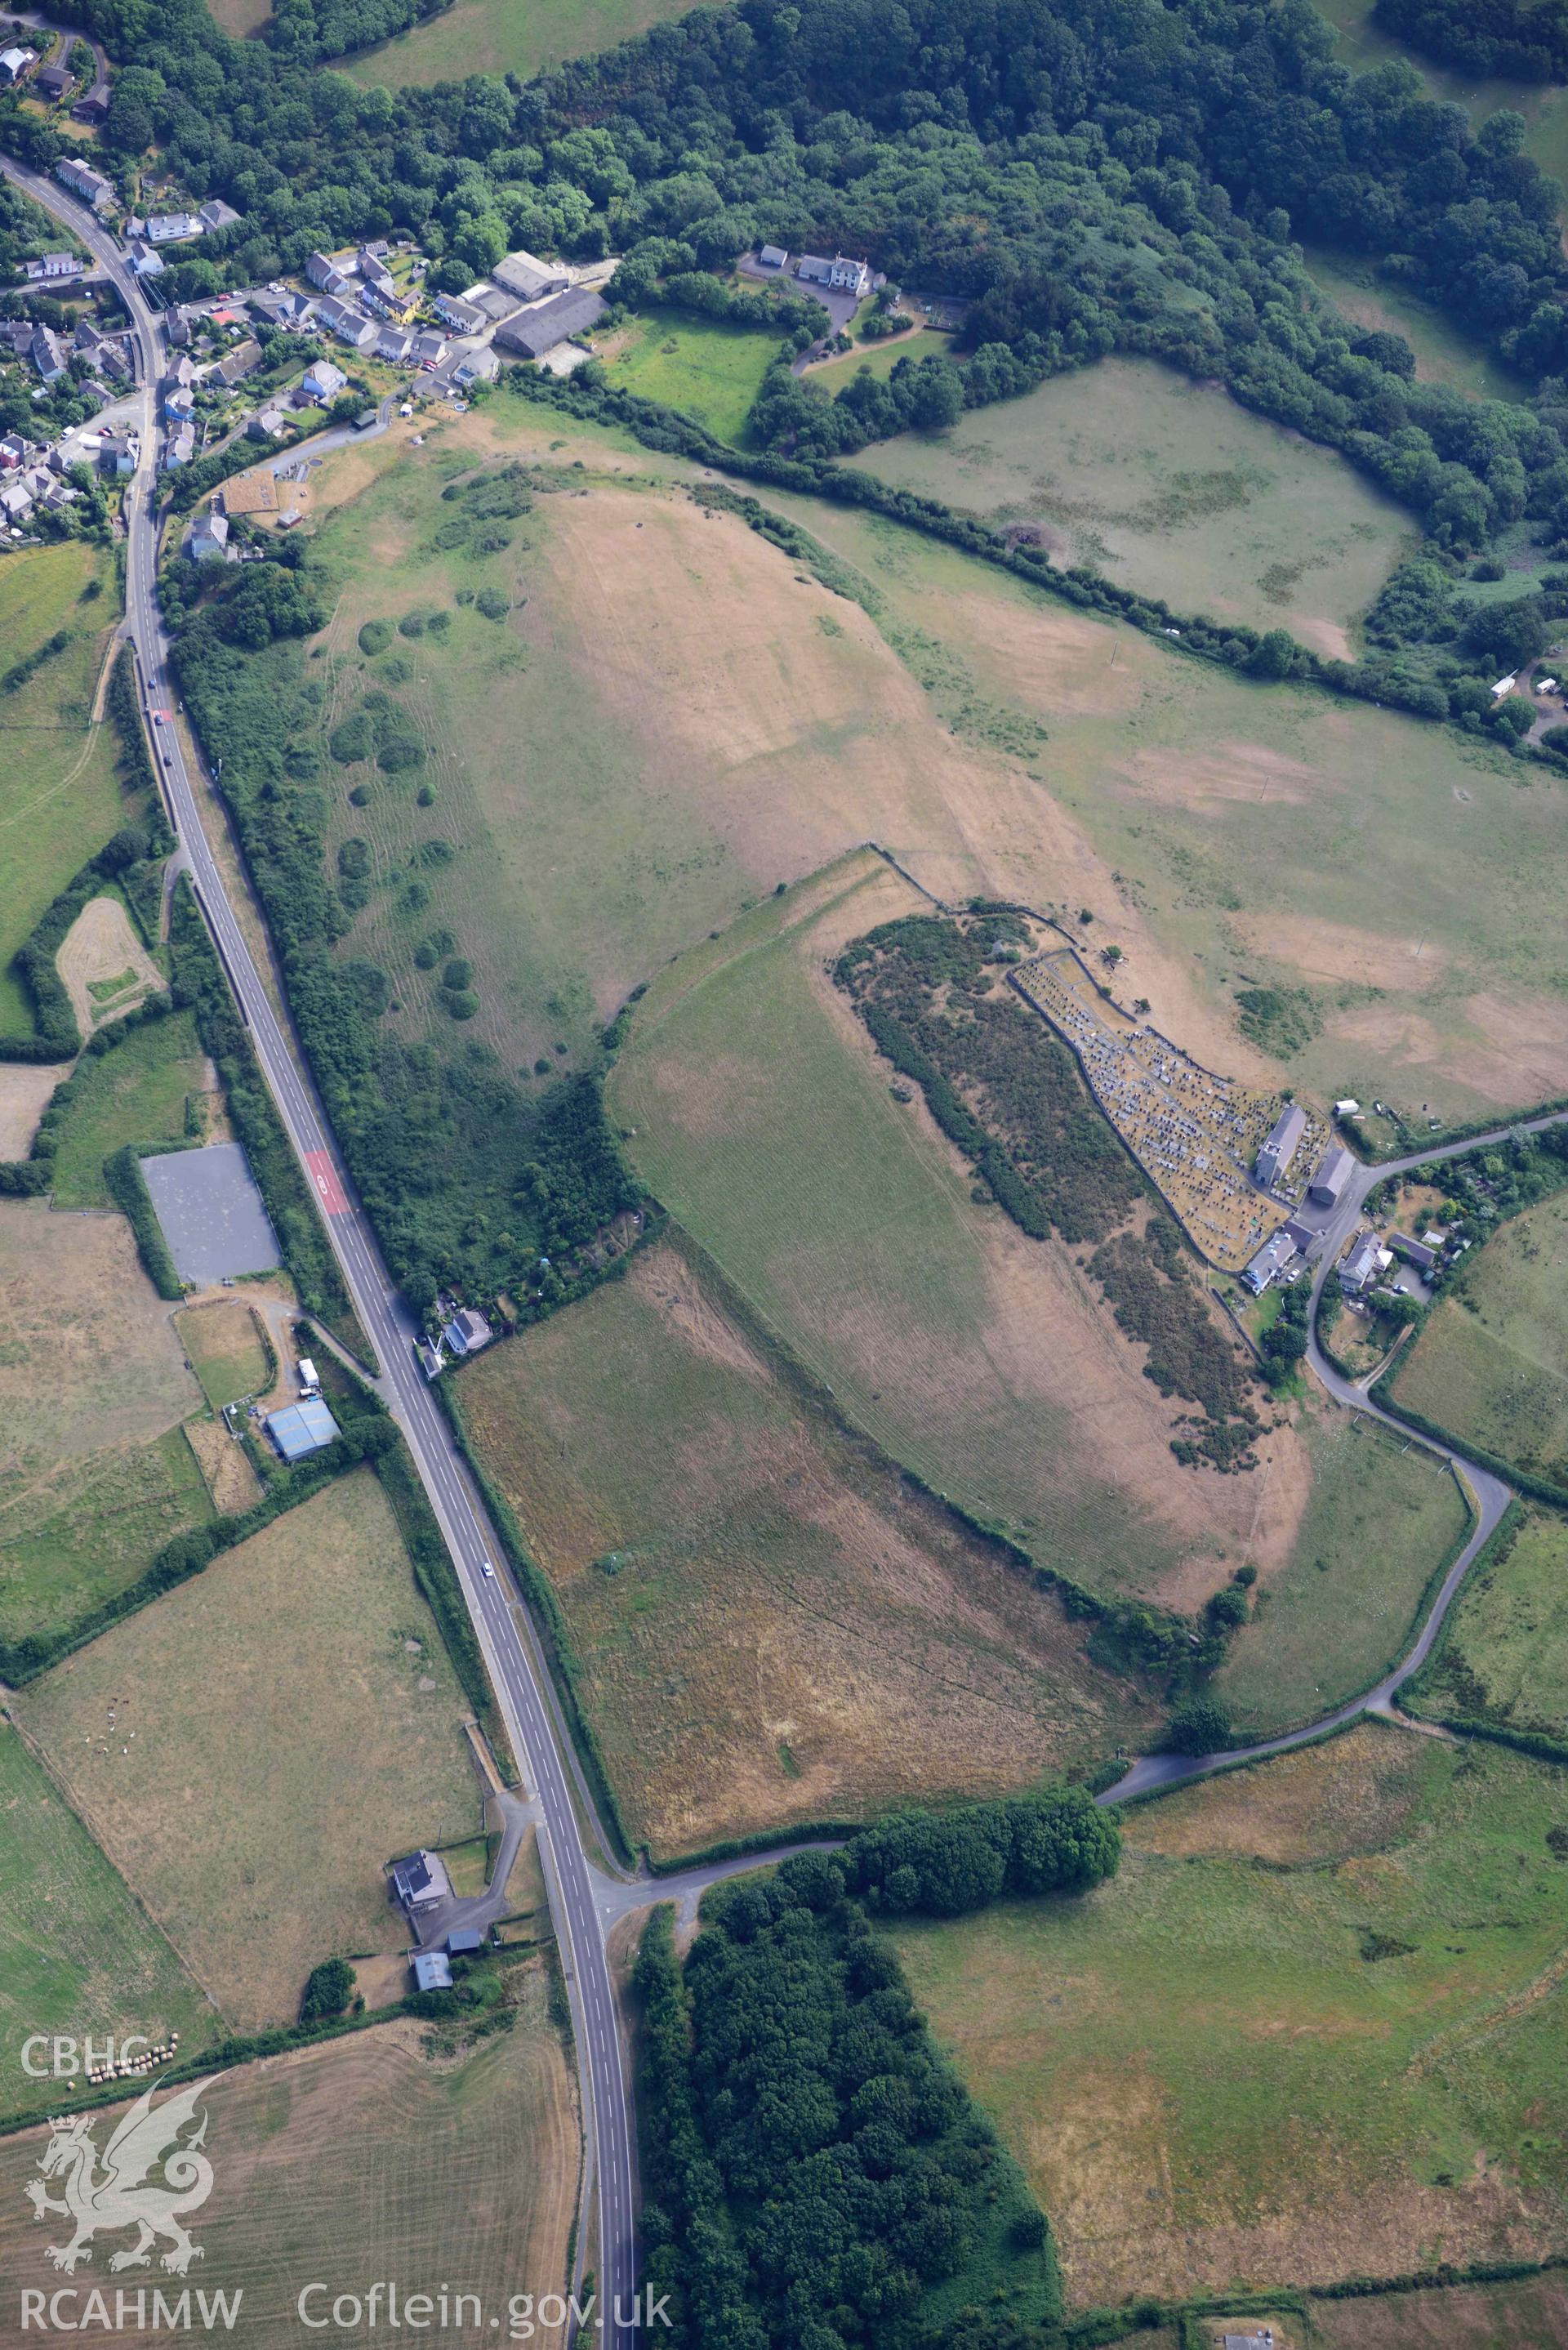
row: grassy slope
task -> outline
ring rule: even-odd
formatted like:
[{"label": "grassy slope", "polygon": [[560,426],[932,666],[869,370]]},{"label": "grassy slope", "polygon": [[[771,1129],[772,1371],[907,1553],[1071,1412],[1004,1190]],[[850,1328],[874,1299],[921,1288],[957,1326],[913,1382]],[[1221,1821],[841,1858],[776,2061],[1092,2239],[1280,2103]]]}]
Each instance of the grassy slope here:
[{"label": "grassy slope", "polygon": [[[234,2023],[250,2028],[288,2017],[312,1963],[335,1950],[395,1947],[401,1922],[387,1905],[380,1868],[401,1850],[472,1832],[477,1794],[458,1728],[466,1711],[378,1483],[361,1471],[336,1484],[30,1687],[18,1701],[18,1713],[84,1807],[110,1854]],[[121,1736],[99,1751],[111,1703]]]},{"label": "grassy slope", "polygon": [[5,1819],[0,1857],[0,2113],[33,2109],[48,2096],[46,2085],[29,2079],[22,2064],[22,2043],[34,2033],[76,2035],[178,2030],[192,2053],[216,2031],[218,2020],[210,2004],[16,1732],[8,1723],[0,1725],[0,1809]]},{"label": "grassy slope", "polygon": [[[813,992],[811,967],[826,947],[810,923],[779,929],[817,903],[810,886],[801,898],[742,919],[718,955],[683,959],[680,975],[651,989],[612,1081],[609,1098],[642,1173],[752,1303],[882,1446],[982,1517],[1000,1523],[1050,1564],[1091,1585],[1138,1591],[1160,1583],[1176,1563],[1170,1538],[1110,1483],[1069,1410],[1045,1403],[997,1344],[982,1228],[946,1146],[894,1102],[869,1053],[852,1048]],[[864,863],[851,862],[816,885],[821,892],[855,882],[854,910],[834,910],[833,934],[849,938],[906,907],[881,903]],[[1100,1461],[1113,1459],[1114,1428],[1103,1419],[1096,1430]]]},{"label": "grassy slope", "polygon": [[[41,646],[63,627],[82,632],[67,651],[45,662],[31,682],[0,702],[5,756],[0,762],[0,1029],[30,1029],[31,1004],[9,968],[10,960],[61,885],[109,838],[129,814],[115,776],[112,738],[107,726],[88,735],[88,714],[102,657],[103,633],[118,618],[106,556],[79,540],[56,546],[5,556],[0,566],[0,639],[6,666]],[[81,592],[92,578],[101,578],[107,592],[90,604],[80,604]]]},{"label": "grassy slope", "polygon": [[1315,284],[1354,324],[1366,330],[1392,331],[1405,337],[1416,357],[1417,380],[1446,384],[1475,399],[1519,400],[1528,397],[1528,384],[1460,330],[1441,313],[1403,286],[1380,280],[1367,265],[1351,256],[1314,247],[1308,249],[1308,268]]},{"label": "grassy slope", "polygon": [[968,413],[950,434],[906,434],[866,451],[853,462],[884,481],[937,497],[997,523],[1031,521],[1046,526],[1061,560],[1090,564],[1127,585],[1164,598],[1179,610],[1203,610],[1260,627],[1285,624],[1325,651],[1346,652],[1346,634],[1412,536],[1408,515],[1334,455],[1251,414],[1213,387],[1197,385],[1149,360],[1109,359],[1092,369],[1052,381],[1023,398]]},{"label": "grassy slope", "polygon": [[1314,2304],[1315,2334],[1326,2350],[1537,2350],[1537,2345],[1568,2338],[1568,2277],[1559,2271],[1535,2278],[1463,2290],[1435,2290],[1371,2300],[1360,2299]]},{"label": "grassy slope", "polygon": [[[917,631],[938,653],[925,665],[936,706],[961,733],[976,703],[1043,721],[1050,742],[1024,763],[1059,814],[1053,843],[1020,825],[999,860],[1001,879],[1036,904],[1089,905],[1127,956],[1118,984],[1150,996],[1155,1020],[1213,1066],[1296,1085],[1318,1097],[1392,1097],[1418,1118],[1424,1102],[1453,1118],[1535,1102],[1568,1086],[1568,962],[1555,951],[1555,877],[1568,850],[1568,790],[1446,730],[1293,689],[1265,689],[1199,666],[1127,629],[1072,616],[1026,587],[876,519],[801,498],[769,496],[865,577],[888,635]],[[1262,1059],[1241,1037],[1233,993],[1254,982],[1302,992],[1309,1016],[1307,1040],[1283,1058]],[[899,851],[930,887],[944,885],[917,838]]]},{"label": "grassy slope", "polygon": [[[244,2296],[238,2317],[225,2336],[239,2350],[266,2350],[300,2334],[295,2298],[309,2280],[332,2280],[322,2311],[339,2289],[363,2294],[370,2279],[400,2278],[403,2296],[441,2286],[479,2295],[486,2311],[505,2310],[511,2293],[562,2290],[579,2158],[573,2086],[558,2032],[547,2017],[543,1967],[535,1960],[514,1970],[514,2024],[458,2058],[423,2053],[421,2026],[404,2021],[220,2076],[203,2098],[215,2185],[192,2230],[203,2252],[188,2282]],[[16,2284],[47,2288],[58,2281],[44,2257],[60,2225],[40,2228],[23,2197],[42,2141],[34,2134],[0,2141],[0,2259]],[[100,2237],[92,2269],[114,2310],[113,2288],[99,2267],[130,2238]],[[542,2327],[535,2337],[542,2350],[559,2350],[560,2335]],[[380,2325],[364,2336],[379,2344],[400,2338]],[[152,2277],[174,2299],[174,2286],[154,2268]],[[95,2131],[101,2147],[113,2123]]]},{"label": "grassy slope", "polygon": [[73,1097],[58,1128],[59,1147],[55,1166],[54,1195],[57,1208],[106,1210],[113,1205],[102,1172],[105,1159],[123,1145],[175,1146],[183,1139],[186,1096],[205,1087],[206,1072],[192,1012],[182,1012],[138,1028],[107,1054],[85,1059]]},{"label": "grassy slope", "polygon": [[665,1853],[800,1818],[859,1815],[896,1800],[985,1794],[1136,1742],[1148,1725],[1121,1684],[1085,1662],[1082,1627],[908,1491],[895,1473],[845,1440],[739,1326],[677,1248],[660,1245],[636,1258],[627,1275],[509,1346],[491,1349],[461,1379],[464,1411],[487,1465],[515,1509],[532,1554],[554,1583],[586,1669],[586,1699],[632,1832]]},{"label": "grassy slope", "polygon": [[1520,112],[1528,123],[1524,147],[1545,172],[1568,185],[1568,88],[1500,78],[1478,80],[1414,53],[1371,24],[1372,0],[1315,0],[1321,13],[1336,28],[1340,58],[1354,71],[1360,72],[1396,59],[1414,65],[1437,101],[1460,103],[1477,124],[1503,108]]},{"label": "grassy slope", "polygon": [[1439,1565],[1450,1559],[1468,1529],[1470,1518],[1454,1478],[1419,1447],[1406,1447],[1342,1411],[1314,1405],[1306,1421],[1314,1471],[1312,1496],[1284,1572],[1255,1592],[1252,1622],[1238,1636],[1215,1686],[1241,1731],[1261,1736],[1320,1715],[1370,1683],[1404,1647],[1424,1591]]},{"label": "grassy slope", "polygon": [[1466,1583],[1436,1665],[1425,1681],[1420,1702],[1424,1711],[1481,1718],[1568,1742],[1568,1524],[1556,1513],[1532,1508],[1505,1556],[1490,1561]]},{"label": "grassy slope", "polygon": [[631,328],[626,348],[606,361],[613,383],[693,415],[710,430],[734,445],[745,445],[743,426],[763,377],[780,346],[777,334],[656,308],[640,315]]},{"label": "grassy slope", "polygon": [[[1402,2271],[1432,2260],[1543,2252],[1563,2240],[1563,2198],[1556,2149],[1568,2119],[1568,2074],[1548,1991],[1561,1974],[1568,1878],[1543,1842],[1563,1803],[1551,1773],[1496,1750],[1457,1752],[1370,1724],[1344,1740],[1131,1813],[1121,1875],[1087,1901],[1012,1905],[966,1923],[905,1928],[897,1937],[914,1992],[1053,2215],[1075,2299]],[[1368,1933],[1413,1946],[1406,1956],[1365,1957]]]},{"label": "grassy slope", "polygon": [[542,0],[524,8],[515,0],[456,0],[452,9],[403,35],[343,61],[339,67],[362,83],[393,88],[465,79],[473,74],[511,74],[525,79],[563,60],[604,50],[656,23],[684,13],[684,0]]},{"label": "grassy slope", "polygon": [[1464,1439],[1568,1486],[1568,1195],[1559,1194],[1509,1220],[1483,1246],[1471,1252],[1456,1287],[1441,1296],[1416,1342],[1403,1356],[1395,1381],[1395,1398]]}]

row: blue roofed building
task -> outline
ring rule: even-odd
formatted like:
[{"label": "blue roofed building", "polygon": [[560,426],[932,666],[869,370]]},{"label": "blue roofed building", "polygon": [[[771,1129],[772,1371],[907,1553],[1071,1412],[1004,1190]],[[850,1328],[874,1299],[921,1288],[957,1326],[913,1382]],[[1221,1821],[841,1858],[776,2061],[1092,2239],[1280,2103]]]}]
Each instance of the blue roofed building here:
[{"label": "blue roofed building", "polygon": [[314,1454],[332,1443],[341,1432],[329,1409],[319,1398],[310,1398],[270,1414],[263,1425],[284,1461],[292,1463]]}]

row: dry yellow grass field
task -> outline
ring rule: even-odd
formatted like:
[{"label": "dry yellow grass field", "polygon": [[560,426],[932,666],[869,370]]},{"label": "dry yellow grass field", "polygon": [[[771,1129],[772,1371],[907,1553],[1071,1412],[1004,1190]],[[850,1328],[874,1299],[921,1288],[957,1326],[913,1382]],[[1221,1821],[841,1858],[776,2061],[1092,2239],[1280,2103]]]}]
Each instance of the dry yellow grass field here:
[{"label": "dry yellow grass field", "polygon": [[1270,1430],[1252,1475],[1176,1468],[1169,1449],[1184,1404],[1142,1377],[1143,1350],[1122,1336],[1075,1249],[1030,1239],[996,1206],[973,1200],[970,1171],[918,1100],[896,1102],[864,1025],[825,968],[844,942],[923,903],[878,858],[854,856],[686,955],[649,990],[611,1081],[608,1098],[640,1171],[763,1317],[882,1447],[981,1516],[1002,1524],[1035,1556],[1097,1589],[1198,1607],[1245,1554],[1266,1574],[1288,1555],[1308,1492],[1306,1451],[1289,1426]]},{"label": "dry yellow grass field", "polygon": [[533,1555],[553,1582],[584,1666],[585,1698],[631,1830],[663,1856],[797,1819],[861,1815],[900,1800],[981,1796],[1109,1753],[1153,1726],[1148,1705],[1085,1658],[1085,1627],[813,1405],[755,1332],[747,1330],[680,1244],[659,1243],[634,1259],[627,1275],[463,1372],[458,1392],[480,1452],[515,1511]]},{"label": "dry yellow grass field", "polygon": [[144,1443],[200,1408],[201,1394],[172,1330],[169,1312],[141,1271],[129,1227],[121,1216],[56,1216],[43,1201],[0,1202],[0,1503],[7,1507],[26,1496],[36,1514],[44,1512],[47,1495],[69,1483],[88,1460],[119,1446]]},{"label": "dry yellow grass field", "polygon": [[18,1714],[99,1842],[233,2024],[248,2031],[291,2017],[310,1966],[329,1954],[403,1947],[407,1931],[388,1901],[381,1869],[398,1853],[474,1832],[480,1795],[461,1729],[467,1711],[378,1482],[362,1470],[337,1482],[29,1686],[16,1700]]},{"label": "dry yellow grass field", "polygon": [[[189,2225],[203,2253],[187,2280],[172,2281],[154,2267],[117,2280],[133,2293],[139,2282],[176,2300],[182,2285],[244,2295],[237,2321],[222,2337],[247,2350],[312,2338],[296,2318],[297,2293],[314,2280],[329,2287],[307,2305],[319,2316],[338,2293],[364,2295],[373,2282],[398,2277],[403,2296],[441,2287],[479,2294],[484,2316],[505,2314],[512,2294],[564,2290],[580,2154],[576,2088],[558,2033],[547,2017],[543,1964],[535,1960],[508,1971],[515,2022],[461,2056],[426,2052],[424,2029],[409,2020],[376,2027],[337,2043],[249,2064],[217,2077],[202,2100],[214,2183],[209,2200]],[[36,2129],[0,2141],[0,2260],[10,2284],[51,2290],[64,2282],[44,2258],[62,2222],[40,2226],[23,2198],[44,2139]],[[104,2271],[109,2255],[133,2240],[122,2234],[102,2237],[78,2287],[106,2286],[110,2325],[92,2333],[103,2344],[171,2345],[190,2335],[156,2325],[114,2327],[114,2288]],[[383,2322],[352,2337],[379,2350],[410,2338]],[[545,2350],[558,2350],[560,2334],[542,2327],[534,2338]],[[108,2114],[94,2130],[100,2150],[113,2125]]]},{"label": "dry yellow grass field", "polygon": [[108,895],[91,899],[71,924],[57,953],[56,963],[84,1038],[105,1021],[117,1018],[167,983],[144,949],[122,901]]}]

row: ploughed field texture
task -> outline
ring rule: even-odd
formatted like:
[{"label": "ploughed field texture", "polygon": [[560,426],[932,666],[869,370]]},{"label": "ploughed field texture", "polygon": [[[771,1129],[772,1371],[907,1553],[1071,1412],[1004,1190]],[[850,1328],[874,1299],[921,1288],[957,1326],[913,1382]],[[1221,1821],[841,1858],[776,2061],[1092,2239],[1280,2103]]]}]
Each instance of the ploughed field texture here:
[{"label": "ploughed field texture", "polygon": [[514,1510],[531,1555],[551,1581],[580,1661],[582,1695],[631,1835],[664,1855],[799,1820],[860,1817],[893,1803],[980,1795],[1032,1783],[1041,1772],[1104,1757],[1152,1728],[1152,1716],[1124,1680],[1096,1669],[1084,1654],[1086,1627],[836,1423],[676,1240],[639,1252],[624,1275],[463,1371],[456,1392],[480,1456]]},{"label": "ploughed field texture", "polygon": [[894,1936],[915,1996],[1051,2214],[1073,2301],[1099,2302],[1144,2292],[1189,2295],[1287,2277],[1298,2284],[1403,2273],[1431,2260],[1539,2259],[1560,2245],[1564,2215],[1559,2147],[1568,2091],[1557,2016],[1568,1943],[1568,1868],[1549,1839],[1568,1819],[1560,1773],[1491,1746],[1449,1747],[1371,1722],[1340,1739],[1129,1812],[1120,1874],[1085,1900],[1009,1905],[963,1923],[900,1926]]},{"label": "ploughed field texture", "polygon": [[402,1948],[407,1928],[389,1904],[383,1866],[408,1850],[472,1833],[479,1793],[461,1730],[467,1711],[379,1483],[363,1469],[339,1480],[45,1675],[16,1700],[17,1715],[127,1880],[235,2027],[245,2031],[291,2020],[311,1966],[334,1952]]},{"label": "ploughed field texture", "polygon": [[879,479],[977,515],[994,526],[1033,533],[1059,563],[1099,569],[1119,584],[1164,599],[1179,612],[1205,612],[1262,629],[1282,625],[1320,651],[1348,659],[1354,627],[1412,536],[1409,516],[1336,455],[1242,409],[1221,389],[1194,382],[1150,360],[1109,359],[1018,398],[967,412],[948,433],[909,433],[864,451],[853,462]]},{"label": "ploughed field texture", "polygon": [[[409,2321],[390,2325],[384,2282],[397,2277],[400,2302],[443,2286],[479,2296],[482,2329],[518,2294],[564,2290],[579,2158],[575,2088],[558,2030],[547,2014],[544,1965],[535,1959],[507,1971],[512,2025],[466,2050],[427,2047],[430,2029],[409,2019],[223,2074],[202,2093],[213,2190],[186,2223],[202,2254],[184,2278],[170,2278],[157,2266],[110,2280],[105,2266],[134,2236],[100,2233],[90,2269],[76,2277],[81,2311],[96,2282],[113,2318],[116,2290],[146,2290],[146,2324],[99,2334],[105,2341],[177,2345],[190,2333],[155,2323],[154,2290],[174,2305],[185,2286],[238,2298],[239,2311],[223,2338],[252,2350],[309,2335],[296,2314],[302,2289],[325,2284],[305,2302],[308,2316],[326,2319],[340,2293],[367,2303],[370,2284],[384,2283],[375,2319],[357,2324],[356,2338],[381,2349],[407,2339]],[[55,2290],[63,2281],[45,2258],[45,2246],[64,2241],[69,2224],[57,2217],[41,2226],[23,2198],[45,2139],[31,2130],[1,2141],[0,2254],[13,2285]],[[93,2130],[100,2153],[124,2108],[112,2106]],[[540,2326],[532,2338],[558,2350],[560,2331]]]}]

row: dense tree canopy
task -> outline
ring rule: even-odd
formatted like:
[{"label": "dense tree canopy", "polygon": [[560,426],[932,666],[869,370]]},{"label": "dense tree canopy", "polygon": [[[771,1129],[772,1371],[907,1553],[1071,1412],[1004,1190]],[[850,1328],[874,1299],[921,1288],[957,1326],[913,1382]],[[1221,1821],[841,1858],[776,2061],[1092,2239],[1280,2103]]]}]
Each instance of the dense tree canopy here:
[{"label": "dense tree canopy", "polygon": [[1419,51],[1482,77],[1499,76],[1541,82],[1568,79],[1568,8],[1563,0],[1376,0],[1374,21]]}]

